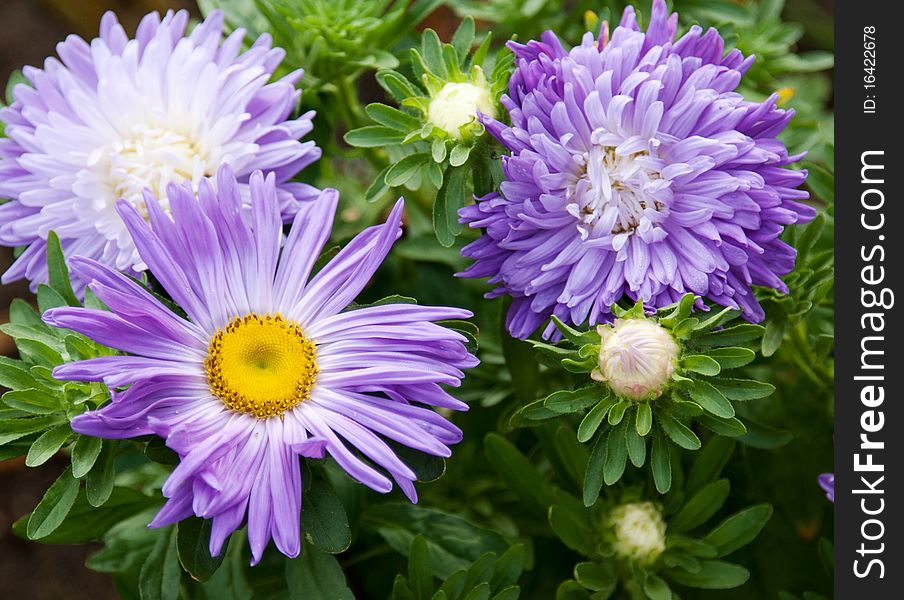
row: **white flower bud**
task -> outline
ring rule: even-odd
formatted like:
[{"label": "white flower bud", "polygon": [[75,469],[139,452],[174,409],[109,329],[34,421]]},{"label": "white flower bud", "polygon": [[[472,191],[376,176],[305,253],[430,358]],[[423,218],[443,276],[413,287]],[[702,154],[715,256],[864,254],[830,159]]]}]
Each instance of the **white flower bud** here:
[{"label": "white flower bud", "polygon": [[495,116],[495,103],[489,90],[485,84],[485,80],[481,76],[477,83],[463,82],[448,82],[443,87],[430,101],[428,111],[428,120],[435,126],[443,130],[454,139],[462,139],[460,128],[472,121],[476,120],[478,111],[489,116]]},{"label": "white flower bud", "polygon": [[645,400],[655,398],[662,394],[677,365],[679,354],[679,348],[670,332],[656,322],[648,319],[617,319],[613,325],[598,326],[597,330],[601,337],[601,345],[599,357],[599,367],[590,374],[592,378],[606,383],[619,395],[635,400]]},{"label": "white flower bud", "polygon": [[665,551],[665,536],[666,526],[660,511],[653,502],[640,502],[621,505],[612,510],[609,517],[614,537],[613,547],[617,555],[622,558],[636,561],[645,564],[651,564]]}]

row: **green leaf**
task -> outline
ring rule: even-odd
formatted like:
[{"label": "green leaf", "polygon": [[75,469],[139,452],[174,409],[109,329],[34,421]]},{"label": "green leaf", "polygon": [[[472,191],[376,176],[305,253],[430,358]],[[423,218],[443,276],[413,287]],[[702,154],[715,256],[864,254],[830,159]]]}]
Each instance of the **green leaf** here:
[{"label": "green leaf", "polygon": [[787,444],[793,439],[793,435],[789,432],[753,421],[748,418],[745,433],[738,437],[740,441],[749,446],[762,449],[777,449]]},{"label": "green leaf", "polygon": [[664,494],[670,490],[672,481],[671,466],[671,457],[667,441],[661,429],[657,428],[654,434],[653,443],[651,454],[651,465],[655,486],[659,493]]},{"label": "green leaf", "polygon": [[113,489],[115,474],[114,462],[118,441],[104,440],[102,449],[93,469],[87,474],[86,483],[87,500],[93,506],[97,507],[101,506],[108,500]]},{"label": "green leaf", "polygon": [[306,539],[321,550],[333,554],[345,551],[351,543],[351,533],[346,513],[343,504],[329,483],[318,477],[314,477],[311,483],[311,488],[305,492],[301,516],[301,526]]},{"label": "green leaf", "polygon": [[2,397],[2,401],[9,407],[35,414],[52,414],[61,411],[61,398],[57,396],[38,389],[26,389],[6,392]]},{"label": "green leaf", "polygon": [[55,455],[60,449],[69,439],[73,432],[68,424],[61,424],[47,431],[37,438],[30,448],[26,458],[26,466],[35,467],[42,465]]},{"label": "green leaf", "polygon": [[554,532],[565,545],[586,556],[594,555],[596,542],[593,537],[588,531],[587,524],[590,515],[585,509],[578,512],[569,509],[565,506],[558,505],[550,507],[548,517],[550,525]]},{"label": "green leaf", "polygon": [[[762,398],[769,396],[774,392],[775,388],[772,384],[748,379],[722,378],[711,380],[714,387],[723,395],[730,400],[739,401],[744,401]],[[721,416],[732,416],[730,415],[718,415]]]},{"label": "green leaf", "polygon": [[727,419],[717,417],[707,414],[703,414],[698,418],[698,422],[712,431],[720,435],[732,437],[742,436],[747,433],[747,429],[741,421],[734,417]]},{"label": "green leaf", "polygon": [[458,210],[464,206],[467,198],[467,169],[463,167],[451,167],[445,171],[443,187],[437,193],[433,208],[433,223],[436,236],[442,246],[449,247],[453,245],[456,236],[460,234],[463,228],[458,221]]},{"label": "green leaf", "polygon": [[441,579],[445,579],[458,570],[467,568],[471,563],[487,552],[501,553],[509,546],[497,532],[479,527],[460,517],[437,510],[400,502],[391,502],[374,506],[367,511],[366,518],[377,525],[376,529],[396,552],[406,555],[412,539],[419,533],[424,535],[427,540],[434,572]]},{"label": "green leaf", "polygon": [[434,580],[426,538],[422,535],[416,535],[411,543],[408,556],[408,582],[416,600],[429,600],[434,591]]},{"label": "green leaf", "polygon": [[684,491],[689,494],[693,494],[704,486],[717,478],[733,453],[736,443],[734,439],[719,436],[712,438],[697,455],[690,469]]},{"label": "green leaf", "polygon": [[34,379],[21,362],[4,356],[0,356],[0,387],[6,388],[12,390],[18,390],[35,388]]},{"label": "green leaf", "polygon": [[716,548],[719,557],[726,556],[753,541],[772,516],[773,510],[769,504],[759,504],[735,513],[724,520],[709,533],[702,541]]},{"label": "green leaf", "polygon": [[286,561],[285,577],[289,600],[310,600],[314,598],[326,598],[338,600],[354,600],[355,596],[349,588],[339,563],[334,556],[309,545],[305,545],[304,551],[300,557]]},{"label": "green leaf", "polygon": [[211,578],[223,562],[226,554],[226,547],[218,557],[212,557],[209,547],[212,524],[211,519],[203,519],[196,517],[190,517],[179,522],[177,528],[177,550],[179,561],[183,568],[196,581],[204,582]]},{"label": "green leaf", "polygon": [[[100,539],[116,524],[155,504],[154,499],[129,488],[117,487],[106,504],[99,509],[89,505],[82,490],[78,492],[76,499],[64,520],[53,532],[35,541],[46,544],[82,544]],[[13,528],[15,534],[23,538],[27,537],[27,524],[31,515],[27,515],[17,521]]]},{"label": "green leaf", "polygon": [[612,485],[620,479],[624,472],[626,466],[627,454],[626,433],[629,428],[627,421],[623,421],[616,425],[611,431],[607,441],[606,456],[603,468],[603,480],[606,485]]},{"label": "green leaf", "polygon": [[385,70],[377,73],[376,79],[380,86],[390,94],[396,101],[401,102],[407,98],[424,95],[409,80],[399,73],[391,70]]},{"label": "green leaf", "polygon": [[56,291],[45,284],[40,284],[38,287],[37,299],[39,308],[42,313],[52,308],[68,306],[67,300]]},{"label": "green leaf", "polygon": [[73,471],[73,476],[80,479],[86,475],[94,466],[102,448],[103,439],[85,435],[79,435],[72,449],[71,460]]},{"label": "green leaf", "polygon": [[764,335],[761,342],[761,349],[763,356],[768,357],[772,356],[778,349],[783,341],[787,326],[787,322],[785,318],[774,318],[767,323]]},{"label": "green leaf", "polygon": [[62,422],[65,418],[57,415],[8,419],[2,422],[2,433],[0,433],[0,446],[23,437],[46,429]]},{"label": "green leaf", "polygon": [[672,600],[672,593],[667,583],[661,578],[653,574],[647,574],[644,583],[644,591],[650,600]]},{"label": "green leaf", "polygon": [[448,71],[444,62],[442,52],[442,45],[437,34],[434,30],[428,28],[423,32],[421,42],[421,54],[428,69],[434,74],[445,80],[448,75]]},{"label": "green leaf", "polygon": [[577,564],[574,569],[574,578],[584,587],[595,592],[613,593],[616,588],[618,583],[618,577],[610,565],[590,562],[583,562]]},{"label": "green leaf", "polygon": [[608,414],[608,420],[609,424],[615,426],[621,423],[628,408],[632,405],[632,401],[626,399],[622,399],[612,407]]},{"label": "green leaf", "polygon": [[422,128],[422,123],[418,118],[393,107],[380,103],[372,103],[365,106],[365,111],[368,115],[372,119],[381,125],[405,133]]},{"label": "green leaf", "polygon": [[555,392],[546,397],[543,402],[544,407],[559,414],[563,414],[577,412],[583,410],[600,402],[602,398],[608,395],[608,390],[596,385],[592,385],[574,390],[564,390]]},{"label": "green leaf", "polygon": [[58,237],[55,232],[51,231],[48,235],[46,243],[49,286],[62,297],[69,306],[81,306],[81,303],[74,293],[70,281],[69,272],[65,260],[64,254]]},{"label": "green leaf", "polygon": [[484,454],[499,476],[505,480],[509,488],[525,501],[532,503],[543,512],[556,501],[554,490],[544,477],[539,473],[533,463],[510,442],[500,435],[495,433],[491,433],[486,436],[484,444]]},{"label": "green leaf", "polygon": [[375,147],[383,147],[401,144],[405,136],[396,130],[385,126],[366,126],[349,131],[344,136],[344,140],[351,146],[366,148]]},{"label": "green leaf", "polygon": [[516,584],[525,566],[526,553],[524,545],[518,544],[513,546],[498,558],[491,581],[491,588],[494,590],[505,590]]},{"label": "green leaf", "polygon": [[28,538],[34,540],[45,537],[52,533],[61,525],[75,502],[79,489],[79,480],[72,477],[71,467],[66,469],[45,493],[43,497],[32,513],[28,520],[26,532]]},{"label": "green leaf", "polygon": [[589,507],[595,503],[599,496],[603,482],[603,467],[606,457],[606,450],[607,444],[608,430],[598,434],[589,457],[583,483],[583,498],[584,506]]},{"label": "green leaf", "polygon": [[708,333],[700,338],[695,340],[695,345],[701,347],[730,346],[735,346],[753,342],[761,336],[764,330],[762,326],[753,324],[745,323]]},{"label": "green leaf", "polygon": [[629,425],[626,428],[626,441],[629,459],[635,467],[642,467],[645,461],[646,455],[646,439],[637,433],[637,428]]},{"label": "green leaf", "polygon": [[735,416],[735,409],[721,391],[708,382],[704,381],[696,381],[686,389],[692,400],[699,405],[705,410],[718,417],[729,418]]},{"label": "green leaf", "polygon": [[451,42],[456,51],[460,61],[462,61],[466,58],[475,39],[475,23],[472,16],[465,16],[454,34]]},{"label": "green leaf", "polygon": [[705,589],[731,589],[744,584],[749,579],[749,571],[743,567],[735,564],[714,560],[703,560],[699,572],[693,573],[681,570],[669,570],[669,576],[677,583],[690,587]]},{"label": "green leaf", "polygon": [[644,437],[648,434],[652,427],[653,419],[651,405],[647,402],[641,402],[637,404],[637,412],[635,422],[635,428],[638,435]]},{"label": "green leaf", "polygon": [[756,355],[755,352],[747,348],[737,347],[728,347],[726,348],[715,348],[706,353],[709,357],[717,361],[722,370],[736,368],[748,364],[754,360]]},{"label": "green leaf", "polygon": [[468,160],[471,149],[471,147],[463,144],[456,144],[453,148],[449,156],[449,162],[452,167],[458,167],[464,164]]},{"label": "green leaf", "polygon": [[721,369],[720,363],[710,356],[704,355],[687,355],[682,358],[682,367],[687,370],[709,376],[719,375]]},{"label": "green leaf", "polygon": [[242,555],[243,543],[240,535],[224,551],[225,559],[222,565],[210,579],[201,585],[207,600],[252,600],[253,594],[244,572],[245,560]]},{"label": "green leaf", "polygon": [[419,153],[406,156],[389,168],[385,176],[385,181],[388,186],[393,187],[399,187],[405,185],[424,166],[425,166],[430,158],[424,154]]},{"label": "green leaf", "polygon": [[606,397],[598,403],[585,416],[582,420],[578,428],[577,437],[578,441],[585,443],[593,437],[609,411],[614,406],[619,403],[616,397]]},{"label": "green leaf", "polygon": [[704,523],[719,510],[727,499],[730,489],[730,485],[727,479],[721,479],[709,483],[693,496],[687,502],[670,520],[668,526],[670,533],[679,533],[690,530]]},{"label": "green leaf", "polygon": [[176,534],[176,528],[171,526],[159,537],[146,561],[141,568],[139,576],[139,589],[141,600],[176,600],[179,595],[181,572],[178,556]]},{"label": "green leaf", "polygon": [[698,450],[701,446],[701,442],[694,432],[671,415],[663,412],[659,417],[658,422],[663,430],[670,439],[680,447],[690,450]]}]

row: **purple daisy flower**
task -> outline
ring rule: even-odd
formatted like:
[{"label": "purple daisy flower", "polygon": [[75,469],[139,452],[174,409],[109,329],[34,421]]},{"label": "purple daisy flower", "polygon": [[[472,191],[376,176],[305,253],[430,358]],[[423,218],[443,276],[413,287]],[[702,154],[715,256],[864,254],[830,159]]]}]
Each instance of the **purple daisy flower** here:
[{"label": "purple daisy flower", "polygon": [[[312,129],[312,112],[289,120],[301,92],[294,87],[301,71],[268,84],[285,51],[271,47],[271,38],[264,34],[246,52],[241,52],[245,30],[238,30],[223,40],[223,15],[216,11],[184,37],[189,15],[184,11],[145,15],[131,40],[112,13],[106,13],[101,21],[100,36],[89,43],[73,34],[57,46],[58,58],[47,58],[42,69],[27,66],[22,72],[32,85],[20,84],[14,88],[12,105],[0,111],[7,138],[0,140],[0,197],[13,200],[0,207],[0,245],[28,247],[2,278],[3,283],[27,277],[33,290],[48,278],[44,252],[49,231],[56,231],[67,256],[84,255],[133,274],[145,268],[114,205],[122,197],[146,214],[141,192],[149,187],[168,211],[167,184],[189,180],[196,191],[201,178],[213,176],[221,164],[229,163],[237,173],[243,198],[248,199],[248,180],[253,168],[276,174],[281,215],[290,221],[303,201],[316,198],[317,189],[288,180],[321,155],[314,143],[298,140]],[[75,279],[74,286],[80,294],[85,282]]]},{"label": "purple daisy flower", "polygon": [[149,270],[188,316],[178,316],[130,278],[91,258],[74,257],[70,264],[111,311],[67,307],[48,310],[43,317],[48,324],[77,331],[128,354],[64,364],[53,372],[60,380],[103,381],[112,391],[112,403],[73,419],[74,431],[109,439],[159,434],[181,459],[161,490],[168,500],[150,525],[157,528],[194,515],[212,519],[211,554],[218,555],[227,536],[247,518],[249,543],[256,563],[271,537],[282,553],[296,557],[300,548],[301,471],[298,456],[320,458],[327,452],[350,476],[382,494],[391,491],[393,479],[412,502],[416,501],[415,472],[398,458],[384,438],[429,454],[446,457],[463,434],[430,406],[462,411],[468,407],[440,386],[459,386],[465,370],[479,361],[466,350],[464,336],[433,321],[471,317],[464,309],[389,303],[345,311],[372,276],[401,232],[402,200],[397,203],[385,224],[365,229],[312,278],[311,271],[330,233],[339,192],[324,189],[317,201],[302,205],[282,246],[275,175],[250,175],[250,209],[243,209],[241,187],[225,166],[214,183],[201,179],[197,195],[189,184],[168,187],[172,220],[161,203],[146,191],[147,219],[129,200],[119,200],[116,208]]},{"label": "purple daisy flower", "polygon": [[[581,45],[567,51],[552,31],[527,44],[511,43],[517,66],[502,102],[510,114],[512,126],[484,116],[486,128],[511,151],[502,159],[506,179],[498,191],[459,211],[463,223],[485,230],[481,238],[465,247],[462,254],[477,261],[461,276],[486,277],[497,286],[488,296],[509,295],[513,300],[506,322],[513,337],[526,338],[552,315],[575,325],[612,321],[609,307],[625,295],[655,308],[671,304],[690,292],[741,311],[749,321],[761,321],[765,315],[750,287],[757,284],[788,292],[780,277],[793,268],[796,252],[779,238],[784,226],[812,219],[815,210],[799,202],[809,195],[798,188],[807,172],[783,168],[797,161],[776,137],[794,113],[776,108],[777,94],[760,103],[746,101],[734,91],[752,60],[735,49],[723,55],[723,40],[715,29],[694,28],[675,41],[677,14],[668,15],[664,0],[655,0],[647,33],[640,31],[630,6],[609,40],[607,25],[597,39],[588,32]],[[551,325],[544,331],[547,338],[555,332]]]},{"label": "purple daisy flower", "polygon": [[834,503],[835,498],[834,479],[834,474],[829,473],[819,475],[818,480],[819,485],[826,493],[827,498]]}]

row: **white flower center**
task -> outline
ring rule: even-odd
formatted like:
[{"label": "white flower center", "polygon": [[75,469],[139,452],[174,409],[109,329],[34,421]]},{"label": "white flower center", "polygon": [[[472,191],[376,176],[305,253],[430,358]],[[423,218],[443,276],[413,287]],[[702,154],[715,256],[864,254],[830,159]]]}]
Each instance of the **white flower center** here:
[{"label": "white flower center", "polygon": [[491,93],[485,86],[464,82],[449,82],[431,99],[428,110],[428,118],[431,123],[444,131],[455,139],[462,139],[461,127],[477,119],[478,111],[489,116],[495,116],[495,105]]},{"label": "white flower center", "polygon": [[623,558],[638,561],[645,564],[652,564],[665,549],[665,537],[666,525],[658,508],[651,502],[622,504],[611,511],[610,519],[615,538],[614,547],[617,555]]},{"label": "white flower center", "polygon": [[168,210],[166,187],[171,183],[180,184],[187,180],[196,185],[202,177],[208,177],[214,174],[215,165],[210,164],[209,157],[189,135],[164,128],[140,124],[133,127],[129,136],[96,150],[88,164],[105,181],[115,199],[124,198],[146,215],[146,209],[142,194],[148,188],[161,202],[164,209]]},{"label": "white flower center", "polygon": [[619,319],[612,325],[603,325],[596,328],[601,337],[599,367],[590,374],[593,378],[607,383],[612,390],[622,396],[639,401],[655,398],[662,394],[675,369],[679,354],[679,348],[671,334],[656,322],[646,319]]},{"label": "white flower center", "polygon": [[584,173],[569,192],[568,212],[578,219],[578,226],[582,239],[609,235],[625,237],[636,231],[647,232],[663,219],[667,211],[668,182],[662,179],[660,172],[662,161],[650,155],[648,150],[640,149],[630,153],[618,152],[616,146],[597,145],[576,158]]}]

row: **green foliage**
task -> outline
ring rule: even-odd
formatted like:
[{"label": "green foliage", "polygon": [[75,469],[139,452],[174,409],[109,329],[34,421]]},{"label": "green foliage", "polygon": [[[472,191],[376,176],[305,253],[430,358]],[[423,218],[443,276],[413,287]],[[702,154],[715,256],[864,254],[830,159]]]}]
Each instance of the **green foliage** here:
[{"label": "green foliage", "polygon": [[[493,37],[488,32],[473,54],[471,50],[475,42],[475,22],[468,16],[461,23],[449,43],[442,43],[434,30],[428,29],[422,34],[419,46],[410,49],[409,66],[415,83],[402,72],[384,69],[377,73],[376,80],[390,98],[398,104],[398,108],[381,103],[367,104],[365,111],[374,124],[351,130],[343,137],[348,144],[361,148],[382,148],[388,155],[389,165],[379,173],[366,195],[368,201],[377,202],[396,187],[411,190],[433,190],[432,223],[438,242],[448,248],[462,231],[457,213],[474,193],[483,195],[495,188],[500,176],[499,170],[490,159],[490,150],[483,125],[477,121],[477,108],[495,117],[502,110],[499,100],[508,80],[513,55],[507,52],[494,59],[488,53]],[[483,106],[476,106],[468,121],[451,120],[458,126],[451,130],[444,114],[462,110],[455,98],[445,100],[445,94],[457,84],[484,96]]]},{"label": "green foliage", "polygon": [[[194,518],[158,530],[146,527],[164,501],[159,488],[180,458],[156,436],[116,442],[75,434],[71,419],[110,400],[105,385],[55,380],[52,369],[64,363],[113,353],[84,336],[45,325],[40,315],[51,307],[78,305],[56,236],[48,237],[49,284],[39,288],[35,302],[14,300],[2,331],[14,339],[19,357],[0,359],[0,460],[19,458],[29,467],[56,469],[57,478],[32,511],[15,521],[14,534],[48,545],[100,542],[87,567],[113,576],[122,598],[249,600],[253,598],[390,598],[394,600],[699,599],[705,598],[819,600],[831,595],[831,508],[815,484],[816,473],[832,470],[834,155],[831,97],[831,19],[811,0],[676,0],[679,34],[693,25],[718,26],[730,46],[758,56],[739,89],[751,101],[779,93],[779,106],[797,111],[782,137],[793,153],[806,151],[807,187],[819,215],[811,224],[789,227],[782,238],[798,250],[797,267],[785,278],[788,294],[757,289],[768,318],[760,326],[744,323],[730,310],[691,311],[694,297],[647,317],[639,306],[616,307],[619,318],[651,318],[665,326],[679,342],[681,357],[663,395],[639,402],[626,399],[590,376],[598,364],[600,334],[557,323],[562,342],[514,341],[504,330],[505,301],[484,299],[486,284],[451,277],[468,266],[458,250],[477,235],[458,224],[458,208],[499,187],[501,146],[473,118],[450,130],[431,120],[430,104],[449,83],[485,86],[497,118],[507,119],[500,104],[514,61],[504,41],[537,39],[544,29],[554,29],[566,45],[617,21],[627,1],[462,0],[445,4],[463,19],[453,33],[438,0],[200,0],[203,13],[221,8],[231,28],[244,27],[254,36],[268,31],[288,53],[279,75],[304,67],[302,110],[317,109],[313,135],[325,157],[302,174],[305,182],[343,192],[334,234],[315,271],[352,235],[383,218],[389,201],[406,196],[405,232],[357,305],[407,301],[468,307],[474,320],[450,322],[481,360],[455,392],[472,410],[451,417],[464,434],[449,460],[389,445],[418,476],[419,504],[411,505],[396,491],[384,498],[353,481],[331,459],[302,461],[302,552],[290,560],[271,547],[253,569],[244,529],[236,531],[218,558],[208,553],[211,522]],[[611,518],[625,503],[650,504],[663,515],[665,549],[651,561],[619,555]],[[648,20],[649,4],[636,3],[640,24]],[[103,310],[103,304],[89,292],[84,305]],[[7,87],[6,102],[22,76],[16,73]]]},{"label": "green foliage", "polygon": [[[585,377],[573,391],[560,390],[526,405],[512,416],[512,426],[528,426],[546,420],[580,416],[576,439],[582,443],[592,442],[583,495],[587,507],[597,500],[603,485],[610,486],[622,478],[629,460],[637,468],[643,467],[649,454],[655,466],[652,471],[658,492],[667,493],[671,485],[670,462],[665,456],[671,444],[685,450],[696,451],[702,442],[690,426],[695,420],[718,435],[744,438],[748,428],[736,416],[735,403],[762,398],[771,394],[775,386],[751,379],[727,377],[725,372],[751,363],[756,357],[754,349],[763,331],[762,327],[747,323],[736,324],[737,311],[713,307],[708,315],[691,316],[696,297],[688,293],[680,302],[659,310],[651,320],[665,328],[680,344],[681,351],[678,364],[667,387],[653,398],[637,400],[621,396],[606,384],[591,379],[597,368],[601,339],[596,331],[580,332],[553,318],[564,339],[557,346],[535,340],[534,347],[560,363],[562,369]],[[613,311],[619,319],[646,319],[641,301],[629,309],[613,305]]]}]

